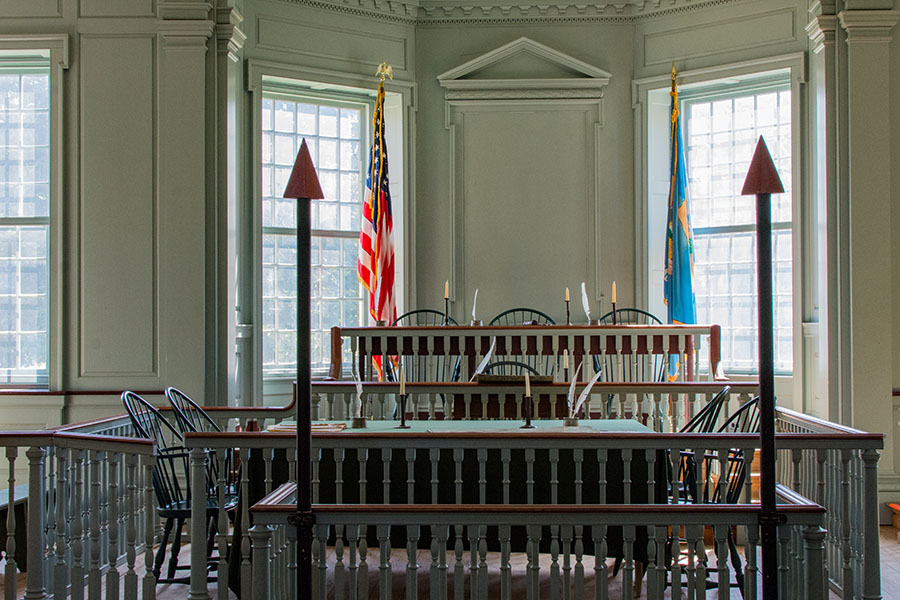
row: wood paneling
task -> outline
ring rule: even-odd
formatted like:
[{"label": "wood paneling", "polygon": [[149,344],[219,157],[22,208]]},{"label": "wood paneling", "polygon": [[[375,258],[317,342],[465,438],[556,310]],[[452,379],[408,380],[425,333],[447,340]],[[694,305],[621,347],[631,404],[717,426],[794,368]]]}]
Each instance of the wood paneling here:
[{"label": "wood paneling", "polygon": [[81,36],[81,190],[79,278],[80,326],[80,376],[152,375],[156,368],[156,301],[154,87],[154,43],[151,37],[135,38]]},{"label": "wood paneling", "polygon": [[154,4],[153,0],[80,0],[79,14],[83,17],[115,17],[138,16],[154,16]]},{"label": "wood paneling", "polygon": [[373,30],[355,30],[321,25],[311,26],[300,22],[260,15],[256,24],[258,41],[256,47],[326,59],[340,57],[342,61],[353,63],[376,66],[385,60],[396,69],[407,70],[407,51],[405,38],[369,33]]},{"label": "wood paneling", "polygon": [[644,66],[670,63],[674,58],[681,59],[699,57],[726,52],[790,42],[794,40],[794,16],[792,7],[752,15],[720,20],[649,34],[644,37]]}]

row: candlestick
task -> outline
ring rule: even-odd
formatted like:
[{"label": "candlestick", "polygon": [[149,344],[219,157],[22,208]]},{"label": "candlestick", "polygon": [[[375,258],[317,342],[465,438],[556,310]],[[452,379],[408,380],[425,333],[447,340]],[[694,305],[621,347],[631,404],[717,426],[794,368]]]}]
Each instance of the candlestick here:
[{"label": "candlestick", "polygon": [[400,424],[396,425],[395,428],[410,428],[406,423],[406,419],[405,415],[406,409],[407,394],[400,394]]},{"label": "candlestick", "polygon": [[614,280],[612,283],[612,294],[611,301],[614,305],[616,302],[616,283]]},{"label": "candlestick", "polygon": [[445,297],[444,301],[445,305],[443,318],[442,325],[447,326],[450,324],[449,317],[449,299]]},{"label": "candlestick", "polygon": [[526,395],[523,399],[524,407],[523,405],[523,410],[525,422],[520,428],[527,429],[531,429],[536,427],[531,423],[533,407],[533,400],[530,394],[526,393]]},{"label": "candlestick", "polygon": [[566,306],[566,323],[567,325],[571,325],[570,316],[570,302],[568,298],[568,296],[565,302]]},{"label": "candlestick", "polygon": [[617,324],[616,309],[616,304],[614,301],[611,303],[612,307],[612,324],[615,325]]},{"label": "candlestick", "polygon": [[568,302],[570,301],[570,294],[569,289],[567,286],[565,289],[565,301]]}]

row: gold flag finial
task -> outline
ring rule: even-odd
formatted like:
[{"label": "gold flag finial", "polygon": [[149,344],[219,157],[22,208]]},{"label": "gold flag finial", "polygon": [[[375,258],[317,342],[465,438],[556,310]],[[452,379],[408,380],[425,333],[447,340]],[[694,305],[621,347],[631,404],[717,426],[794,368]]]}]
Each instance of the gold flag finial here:
[{"label": "gold flag finial", "polygon": [[675,81],[676,77],[676,73],[675,62],[673,61],[672,65],[671,78],[673,82]]},{"label": "gold flag finial", "polygon": [[382,62],[378,67],[376,72],[376,76],[379,77],[382,83],[384,82],[386,77],[392,80],[393,76],[392,66],[387,64],[386,62]]}]

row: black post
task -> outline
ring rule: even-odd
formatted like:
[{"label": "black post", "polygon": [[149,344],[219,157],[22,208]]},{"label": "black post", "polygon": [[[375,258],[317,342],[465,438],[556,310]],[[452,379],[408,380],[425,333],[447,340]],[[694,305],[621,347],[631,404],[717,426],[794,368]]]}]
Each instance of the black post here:
[{"label": "black post", "polygon": [[778,596],[777,569],[777,527],[785,522],[784,515],[779,515],[776,510],[775,476],[776,460],[775,425],[774,364],[771,228],[771,193],[783,193],[784,189],[763,139],[760,136],[742,191],[743,195],[755,195],[757,206],[757,265],[759,369],[760,450],[760,483],[761,509],[759,517],[761,532],[762,566],[762,591],[764,600],[776,600]]},{"label": "black post", "polygon": [[312,500],[311,487],[311,387],[310,312],[311,308],[310,295],[311,282],[310,277],[311,242],[310,225],[310,200],[298,198],[297,207],[297,387],[297,449],[298,475],[296,495],[297,511],[295,516],[298,529],[297,550],[297,598],[312,598],[312,563],[311,552],[314,519],[311,508]]},{"label": "black post", "polygon": [[324,198],[305,138],[301,144],[288,182],[283,197],[297,199],[296,219],[297,275],[296,359],[297,363],[295,395],[297,410],[297,459],[296,512],[288,518],[289,524],[297,528],[297,598],[310,598],[312,593],[312,569],[311,550],[315,518],[312,511],[311,468],[311,403],[310,294],[311,284],[310,269],[311,247],[311,200]]},{"label": "black post", "polygon": [[777,598],[777,525],[775,487],[774,361],[772,282],[771,219],[771,194],[757,194],[757,248],[759,371],[761,452],[761,535],[763,578],[763,599],[770,600]]}]

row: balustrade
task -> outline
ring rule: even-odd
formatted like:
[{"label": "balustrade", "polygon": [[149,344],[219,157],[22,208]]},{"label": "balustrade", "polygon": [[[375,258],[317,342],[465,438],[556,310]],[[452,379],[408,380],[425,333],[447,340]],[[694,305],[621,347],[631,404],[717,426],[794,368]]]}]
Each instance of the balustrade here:
[{"label": "balustrade", "polygon": [[[16,511],[7,510],[6,566],[4,590],[7,600],[20,598],[15,575],[19,567],[27,567],[24,598],[34,600],[48,597],[100,599],[104,580],[107,598],[118,598],[120,590],[126,599],[138,599],[138,584],[134,560],[139,549],[151,549],[156,519],[151,477],[155,462],[153,442],[123,437],[89,435],[58,431],[37,431],[33,432],[0,433],[0,443],[6,450],[9,491],[17,485],[16,460],[22,460],[22,449],[28,462],[27,564],[17,565]],[[155,598],[155,581],[150,573],[143,582],[141,598]]]},{"label": "balustrade", "polygon": [[[370,598],[370,590],[381,600],[396,598],[416,599],[423,587],[436,599],[469,597],[478,600],[490,598],[543,597],[542,579],[549,579],[549,598],[582,600],[590,595],[601,600],[611,596],[606,537],[608,529],[619,526],[627,532],[622,589],[632,591],[635,570],[633,530],[647,527],[647,598],[661,599],[670,584],[673,597],[706,597],[707,574],[718,574],[718,598],[730,598],[727,572],[728,550],[724,540],[730,527],[741,527],[758,539],[758,505],[709,506],[679,505],[662,508],[630,505],[313,505],[316,521],[314,546],[314,598]],[[295,598],[296,562],[294,528],[286,525],[288,516],[297,509],[292,497],[294,484],[285,485],[254,507],[254,565],[259,571],[253,583],[254,597]],[[785,492],[779,509],[788,521],[779,527],[782,543],[780,580],[783,589],[803,591],[798,597],[824,598],[826,594],[822,547],[822,508],[792,492]],[[744,598],[758,598],[756,552],[748,553]],[[704,544],[704,525],[713,527],[718,542],[713,549],[717,566],[708,564]],[[514,550],[511,539],[518,532],[529,540],[524,552]],[[359,546],[360,541],[374,535],[379,545],[373,553]],[[405,570],[403,590],[394,589],[394,568]],[[592,539],[595,551],[586,553],[578,534]],[[398,526],[405,535],[400,539],[389,530]],[[684,541],[673,539],[684,531]],[[496,528],[497,536],[490,535],[489,528]],[[367,565],[372,560],[374,572]]]},{"label": "balustrade", "polygon": [[[330,376],[334,379],[352,378],[345,365],[361,379],[375,380],[372,358],[398,355],[419,357],[421,361],[417,367],[424,373],[433,373],[441,366],[430,364],[439,361],[446,363],[449,357],[461,357],[461,379],[467,382],[475,372],[477,365],[496,339],[494,355],[507,359],[532,356],[560,358],[566,349],[571,357],[571,375],[585,357],[610,357],[608,381],[638,381],[645,378],[637,374],[651,372],[641,361],[670,355],[689,356],[682,366],[681,379],[693,380],[697,377],[696,354],[701,347],[706,355],[708,368],[706,378],[711,379],[717,373],[720,360],[720,327],[716,325],[686,325],[542,326],[486,326],[482,327],[450,326],[332,328]],[[585,360],[580,376],[583,381],[595,374],[594,360]],[[707,338],[708,342],[701,345],[701,338]]]},{"label": "balustrade", "polygon": [[[576,599],[593,592],[584,575],[594,573],[602,591],[606,578],[605,563],[592,562],[594,555],[623,555],[625,577],[638,578],[633,562],[640,556],[653,566],[647,586],[658,590],[663,561],[676,571],[670,579],[678,587],[689,573],[696,583],[706,565],[677,566],[661,545],[675,526],[694,542],[694,557],[703,540],[675,497],[679,457],[685,452],[714,457],[698,482],[701,491],[720,487],[729,449],[742,449],[748,470],[760,441],[756,435],[649,433],[638,422],[669,432],[702,407],[721,385],[707,381],[674,384],[611,384],[598,388],[589,416],[614,416],[606,426],[625,429],[602,433],[580,426],[565,433],[548,430],[553,405],[566,388],[559,384],[534,384],[539,429],[525,433],[512,421],[472,420],[468,428],[493,427],[499,430],[481,436],[447,430],[495,409],[505,417],[520,416],[522,392],[491,384],[410,384],[411,395],[444,395],[451,416],[459,405],[470,407],[458,420],[442,419],[445,413],[410,409],[413,429],[401,436],[390,430],[395,383],[366,383],[363,394],[374,418],[368,429],[313,433],[312,485],[319,527],[315,546],[318,578],[340,582],[343,597],[366,597],[369,573],[380,581],[372,594],[391,598],[390,562],[402,554],[409,589],[436,597],[457,597],[472,576],[476,597],[495,597],[495,589],[510,589],[519,573],[511,556],[522,550],[528,585],[536,585],[545,572],[553,593]],[[153,573],[137,576],[137,555],[150,556],[157,523],[152,487],[153,443],[107,434],[131,432],[126,420],[121,417],[50,431],[0,434],[6,449],[7,482],[11,491],[26,479],[20,475],[27,464],[28,502],[28,521],[26,598],[60,597],[98,598],[104,585],[106,597],[154,598]],[[846,598],[876,597],[880,593],[876,465],[883,438],[778,409],[778,478],[783,494],[807,496],[824,508],[821,524],[781,530],[782,567],[788,575],[822,559],[828,582]],[[227,485],[223,451],[207,451],[236,447],[247,460],[258,460],[261,468],[241,469],[238,490],[244,499],[269,494],[283,481],[296,479],[295,437],[288,433],[233,433],[188,434],[185,444],[192,453],[196,499],[205,496],[205,463],[212,457],[220,462],[215,492],[221,499]],[[253,528],[235,534],[237,566],[219,561],[219,598],[227,598],[229,566],[236,567],[243,595],[250,598],[266,563],[285,566],[268,577],[273,596],[292,587],[297,563],[293,528],[262,522],[249,501],[241,503],[241,522]],[[708,505],[698,507],[721,543],[729,525],[739,525],[748,560],[747,597],[755,597],[757,529],[741,521],[743,513]],[[314,383],[313,409],[335,416],[355,403],[355,386],[347,382]],[[7,511],[7,598],[20,597],[15,584],[17,515]],[[192,544],[192,599],[207,598],[205,544]],[[293,406],[273,412],[221,411],[219,419],[233,424],[251,417],[272,422],[293,414]],[[733,384],[726,415],[756,393],[755,384]],[[222,510],[216,542],[221,555],[228,556],[230,519]],[[782,592],[795,595],[825,582],[784,578]],[[504,520],[511,502],[525,501],[530,520]],[[452,517],[435,520],[401,504],[450,510]],[[567,523],[564,504],[588,507],[580,523]],[[192,519],[192,537],[206,539],[205,518]],[[629,516],[614,511],[631,503],[646,501]],[[498,565],[496,579],[483,577],[485,562]],[[474,502],[485,508],[482,517],[466,510]],[[743,501],[752,498],[751,479],[746,478]],[[616,410],[628,396],[631,408]],[[321,505],[333,501],[344,508]]]}]

